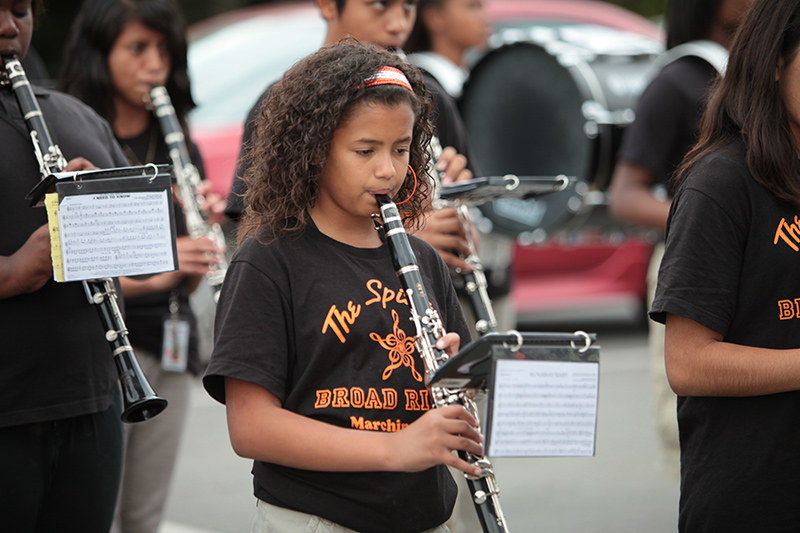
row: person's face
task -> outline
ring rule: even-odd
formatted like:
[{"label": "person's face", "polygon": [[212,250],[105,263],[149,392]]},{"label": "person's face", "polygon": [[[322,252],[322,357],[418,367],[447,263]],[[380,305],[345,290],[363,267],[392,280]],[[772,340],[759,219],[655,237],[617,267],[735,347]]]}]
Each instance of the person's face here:
[{"label": "person's face", "polygon": [[333,0],[321,0],[320,4],[323,14],[329,24],[329,35],[336,40],[347,36],[351,36],[361,42],[373,44],[392,49],[400,49],[407,39],[413,26],[416,14],[416,6],[417,0],[347,0],[341,13],[336,10]]},{"label": "person's face", "polygon": [[31,42],[33,26],[32,0],[0,0],[0,56],[15,56],[21,60],[26,54]]},{"label": "person's face", "polygon": [[800,153],[800,58],[800,51],[795,50],[794,58],[789,62],[784,64],[779,70],[779,82],[781,85],[781,92],[788,117],[790,127],[794,140],[796,148]]},{"label": "person's face", "polygon": [[171,71],[171,61],[165,38],[162,34],[151,29],[136,20],[126,24],[111,49],[108,59],[108,65],[115,92],[115,99],[128,105],[145,108],[145,97],[153,86],[165,85]]},{"label": "person's face", "polygon": [[366,103],[359,104],[349,119],[334,131],[330,151],[318,187],[318,196],[311,212],[317,222],[323,216],[325,222],[344,230],[371,224],[371,214],[378,212],[375,194],[386,194],[391,196],[399,190],[408,171],[409,155],[415,115],[407,102],[393,106]]},{"label": "person's face", "polygon": [[454,46],[460,49],[466,49],[483,45],[489,37],[490,29],[488,22],[484,13],[482,0],[445,0],[441,7],[433,7],[432,11],[438,14],[439,36],[448,41]]}]

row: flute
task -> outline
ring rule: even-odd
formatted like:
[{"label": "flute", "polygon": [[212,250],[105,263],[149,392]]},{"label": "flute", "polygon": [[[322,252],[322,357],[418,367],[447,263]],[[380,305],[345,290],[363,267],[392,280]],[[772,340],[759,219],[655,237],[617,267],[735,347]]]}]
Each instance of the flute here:
[{"label": "flute", "polygon": [[[208,224],[200,208],[206,199],[197,191],[201,181],[197,167],[191,162],[183,131],[165,87],[157,86],[150,90],[150,102],[164,137],[172,163],[178,187],[178,196],[183,208],[188,234],[193,238],[208,237],[221,249],[226,248],[226,240],[219,224]],[[218,300],[227,269],[227,262],[223,254],[220,263],[213,263],[210,270],[206,275],[206,279],[211,289],[214,302]]]},{"label": "flute", "polygon": [[[393,264],[402,287],[408,298],[412,320],[416,329],[415,345],[426,366],[426,374],[432,375],[449,356],[443,351],[436,348],[436,343],[445,333],[440,316],[429,299],[411,246],[396,205],[386,195],[376,195],[386,241],[393,259]],[[499,488],[490,461],[483,456],[479,456],[460,450],[458,456],[481,468],[482,473],[477,476],[465,475],[483,531],[487,533],[508,533],[507,526],[499,501]],[[454,404],[462,405],[478,420],[478,409],[473,399],[475,390],[457,390],[433,385],[430,390],[434,406],[438,408]]]},{"label": "flute", "polygon": [[[105,331],[105,337],[111,348],[122,390],[124,407],[121,417],[123,421],[128,423],[144,421],[157,415],[167,407],[167,401],[157,396],[142,372],[128,338],[128,331],[121,314],[114,285],[110,278],[82,281],[88,302],[96,307]],[[41,178],[64,170],[67,161],[57,144],[53,141],[43,115],[19,59],[3,56],[3,63],[6,83],[10,84],[28,128],[36,157],[40,168]]]}]

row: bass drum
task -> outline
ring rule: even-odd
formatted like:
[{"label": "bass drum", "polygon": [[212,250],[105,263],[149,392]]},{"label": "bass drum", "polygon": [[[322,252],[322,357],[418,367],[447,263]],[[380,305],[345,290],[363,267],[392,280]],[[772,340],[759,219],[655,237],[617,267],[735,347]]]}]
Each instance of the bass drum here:
[{"label": "bass drum", "polygon": [[584,222],[595,206],[604,204],[604,191],[609,183],[622,133],[634,118],[633,106],[649,80],[651,66],[663,49],[662,43],[632,33],[591,25],[533,27],[526,30],[507,30],[493,37],[493,49],[478,61],[465,84],[459,104],[478,163],[485,175],[554,176],[563,174],[571,178],[572,186],[563,191],[532,200],[497,200],[480,207],[494,231],[518,237],[523,242],[540,241],[551,231]]}]

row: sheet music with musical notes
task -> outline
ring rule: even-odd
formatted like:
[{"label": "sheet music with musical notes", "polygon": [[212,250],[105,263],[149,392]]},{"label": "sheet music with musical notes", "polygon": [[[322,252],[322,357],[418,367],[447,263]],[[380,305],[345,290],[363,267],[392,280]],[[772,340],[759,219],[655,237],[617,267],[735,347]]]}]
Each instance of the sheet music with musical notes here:
[{"label": "sheet music with musical notes", "polygon": [[599,362],[519,360],[515,359],[498,359],[496,363],[492,402],[492,420],[487,447],[489,457],[519,457],[594,456],[599,381]]},{"label": "sheet music with musical notes", "polygon": [[170,223],[171,199],[168,190],[136,192],[112,192],[63,196],[57,206],[57,211],[49,212],[51,236],[60,235],[61,280],[58,274],[58,265],[54,264],[57,281],[76,281],[100,278],[149,274],[176,270],[177,264],[173,244],[174,238]]}]

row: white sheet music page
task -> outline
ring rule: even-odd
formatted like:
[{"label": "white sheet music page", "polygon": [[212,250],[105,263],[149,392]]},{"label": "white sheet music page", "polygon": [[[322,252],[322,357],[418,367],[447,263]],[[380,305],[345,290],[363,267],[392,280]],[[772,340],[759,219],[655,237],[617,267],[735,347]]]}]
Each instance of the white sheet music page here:
[{"label": "white sheet music page", "polygon": [[585,457],[594,455],[599,383],[599,362],[572,362],[499,359],[496,363],[493,403],[492,424],[487,453],[490,457]]},{"label": "white sheet music page", "polygon": [[173,251],[170,223],[170,199],[166,190],[152,192],[123,192],[64,196],[57,210],[61,240],[64,281],[75,281],[111,277],[141,275],[176,270],[177,264]]}]

